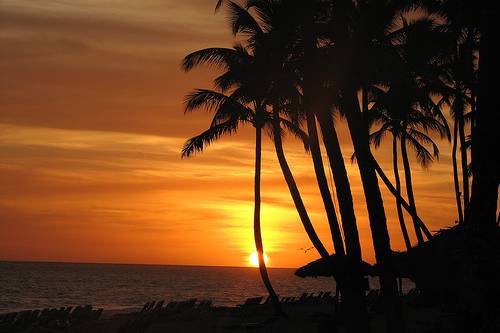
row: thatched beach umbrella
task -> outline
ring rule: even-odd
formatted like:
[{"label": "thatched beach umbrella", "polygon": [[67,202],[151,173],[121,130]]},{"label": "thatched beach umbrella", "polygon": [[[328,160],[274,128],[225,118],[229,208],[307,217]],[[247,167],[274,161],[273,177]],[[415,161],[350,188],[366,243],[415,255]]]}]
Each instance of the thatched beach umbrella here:
[{"label": "thatched beach umbrella", "polygon": [[[345,276],[348,270],[348,267],[352,267],[354,263],[348,256],[341,256],[334,254],[327,257],[316,260],[296,270],[295,275],[302,277],[328,277]],[[360,264],[363,274],[372,276],[376,275],[375,267],[361,260]]]}]

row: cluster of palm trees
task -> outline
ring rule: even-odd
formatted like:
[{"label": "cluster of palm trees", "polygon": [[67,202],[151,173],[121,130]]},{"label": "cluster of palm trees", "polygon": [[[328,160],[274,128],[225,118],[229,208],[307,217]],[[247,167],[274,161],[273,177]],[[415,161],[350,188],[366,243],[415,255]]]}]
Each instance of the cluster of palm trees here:
[{"label": "cluster of palm trees", "polygon": [[[413,229],[418,243],[433,237],[418,215],[413,191],[409,150],[414,152],[419,163],[425,167],[440,155],[434,136],[453,140],[453,164],[459,223],[477,223],[478,216],[485,216],[484,225],[491,222],[491,203],[494,199],[493,225],[496,219],[496,200],[493,196],[492,186],[495,170],[485,162],[481,124],[488,115],[479,107],[486,104],[485,86],[479,84],[487,64],[481,48],[486,43],[487,29],[480,24],[484,13],[464,0],[407,1],[389,0],[218,0],[216,10],[226,7],[231,28],[237,42],[233,48],[209,48],[193,52],[184,58],[182,66],[186,72],[203,63],[216,67],[221,71],[214,81],[215,89],[197,89],[185,97],[186,111],[205,109],[214,113],[209,129],[187,141],[181,153],[186,157],[203,149],[221,136],[235,133],[241,125],[250,124],[255,128],[255,179],[254,234],[262,279],[279,312],[279,302],[266,270],[260,226],[260,185],[262,132],[269,133],[274,143],[279,163],[305,231],[321,257],[330,255],[315,231],[286,158],[281,137],[288,132],[299,138],[310,153],[331,233],[335,255],[345,257],[348,264],[343,275],[335,276],[342,293],[348,328],[353,332],[368,331],[368,324],[364,296],[364,282],[361,270],[361,250],[350,184],[334,120],[339,114],[347,123],[362,181],[387,317],[389,332],[402,332],[403,323],[398,305],[397,288],[385,211],[378,179],[384,183],[395,198],[401,230],[408,250],[412,245],[404,219],[403,208],[412,217]],[[378,147],[386,134],[391,134],[395,184],[393,185],[372,155],[371,146]],[[332,172],[339,208],[337,215],[328,183],[321,151],[324,146]],[[400,178],[399,153],[402,159],[407,201],[403,196]],[[460,142],[462,181],[460,188],[456,151]],[[443,111],[448,105],[453,121],[453,134]],[[478,192],[487,187],[491,197],[478,199]],[[473,157],[468,166],[468,155]],[[470,192],[470,174],[473,180]]]}]

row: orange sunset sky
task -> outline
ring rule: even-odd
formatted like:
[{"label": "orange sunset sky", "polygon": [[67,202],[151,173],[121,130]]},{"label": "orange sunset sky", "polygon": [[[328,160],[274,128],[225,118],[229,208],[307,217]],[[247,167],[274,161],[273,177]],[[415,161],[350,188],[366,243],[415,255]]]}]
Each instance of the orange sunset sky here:
[{"label": "orange sunset sky", "polygon": [[[55,1],[1,0],[0,8],[0,260],[24,260],[248,266],[248,256],[254,250],[252,225],[254,153],[251,128],[245,129],[235,136],[224,138],[200,154],[188,159],[181,159],[180,150],[185,139],[208,126],[209,116],[203,112],[183,115],[183,96],[194,88],[210,88],[215,72],[203,68],[187,74],[180,71],[180,60],[189,52],[211,46],[231,46],[232,38],[224,13],[214,14],[215,0],[61,0]],[[262,185],[264,243],[271,267],[297,267],[317,258],[315,251],[303,251],[311,246],[303,230],[278,165],[270,139],[264,141]],[[431,230],[453,225],[456,217],[449,143],[440,140],[441,158],[426,171],[415,165],[413,170],[415,195],[419,214]],[[287,156],[314,224],[327,247],[333,249],[310,159],[299,142],[287,136],[285,143]],[[349,163],[353,151],[342,119],[337,121],[352,187],[365,259],[373,263],[373,252],[364,199],[356,165]],[[402,250],[404,246],[395,211],[394,201],[384,189],[385,203],[393,248]],[[389,176],[393,175],[389,140],[375,154]]]}]

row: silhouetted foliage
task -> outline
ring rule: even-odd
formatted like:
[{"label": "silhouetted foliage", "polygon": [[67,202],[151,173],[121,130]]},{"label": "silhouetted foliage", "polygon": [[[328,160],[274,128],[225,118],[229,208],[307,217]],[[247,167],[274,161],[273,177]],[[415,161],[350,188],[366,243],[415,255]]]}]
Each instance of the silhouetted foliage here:
[{"label": "silhouetted foliage", "polygon": [[[431,234],[418,215],[412,183],[409,147],[422,167],[427,167],[440,156],[437,138],[453,140],[452,161],[459,223],[490,225],[495,221],[499,179],[497,167],[488,162],[487,146],[492,136],[485,133],[485,123],[491,118],[485,102],[488,98],[488,40],[490,31],[487,22],[492,16],[492,9],[481,3],[463,0],[425,0],[421,1],[373,0],[352,1],[348,0],[258,0],[216,1],[216,11],[225,6],[231,30],[239,43],[233,48],[210,48],[194,52],[186,57],[181,65],[186,72],[203,63],[224,72],[214,79],[215,90],[195,90],[186,97],[186,112],[202,108],[214,113],[209,129],[187,141],[183,149],[183,157],[202,150],[223,135],[235,133],[242,124],[252,124],[256,129],[256,180],[255,221],[256,239],[264,282],[272,294],[260,248],[260,160],[261,130],[266,129],[273,139],[281,168],[303,225],[312,243],[323,258],[329,258],[328,253],[314,230],[285,156],[281,140],[286,131],[303,140],[306,149],[310,150],[315,174],[329,224],[336,256],[346,256],[351,263],[361,263],[361,250],[349,180],[336,131],[334,119],[340,115],[347,123],[361,177],[386,313],[388,332],[400,332],[404,330],[395,277],[397,260],[391,248],[386,215],[378,178],[385,183],[395,197],[401,228],[408,252],[412,248],[403,215],[403,208],[410,212],[419,246],[425,246],[423,235],[430,239]],[[365,314],[362,265],[354,264],[336,278],[344,292],[350,332],[368,331],[354,313]],[[393,166],[396,186],[392,185],[372,154],[370,145],[379,146],[388,132],[392,135]],[[337,217],[322,158],[320,138],[326,148],[339,202],[341,222]],[[403,162],[407,202],[401,193],[398,162],[399,149]],[[463,197],[461,194],[456,150],[460,149]],[[452,134],[443,111],[449,108],[453,122]],[[472,173],[472,189],[468,183]]]}]

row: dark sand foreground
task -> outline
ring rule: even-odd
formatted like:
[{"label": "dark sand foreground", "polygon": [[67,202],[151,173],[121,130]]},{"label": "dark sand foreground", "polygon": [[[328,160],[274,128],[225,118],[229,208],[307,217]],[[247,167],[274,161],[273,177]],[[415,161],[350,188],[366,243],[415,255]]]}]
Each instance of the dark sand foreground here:
[{"label": "dark sand foreground", "polygon": [[[0,332],[44,332],[113,333],[204,332],[344,332],[341,306],[337,305],[335,298],[326,293],[322,295],[282,299],[282,306],[286,316],[274,317],[272,304],[261,302],[262,298],[249,299],[242,305],[235,307],[222,307],[212,306],[210,301],[200,301],[192,300],[177,302],[170,302],[165,305],[163,301],[147,303],[142,309],[133,309],[118,311],[101,311],[100,309],[82,308],[74,315],[75,309],[68,312],[68,308],[54,309],[52,315],[30,312],[26,311],[17,314],[13,320],[4,315],[0,317]],[[486,318],[484,322],[476,322],[473,331],[470,327],[470,321],[459,313],[447,310],[441,305],[432,306],[423,304],[415,292],[402,296],[402,307],[408,333],[425,332],[500,332],[500,318]],[[372,333],[385,332],[385,323],[377,293],[371,293],[367,297]]]}]

